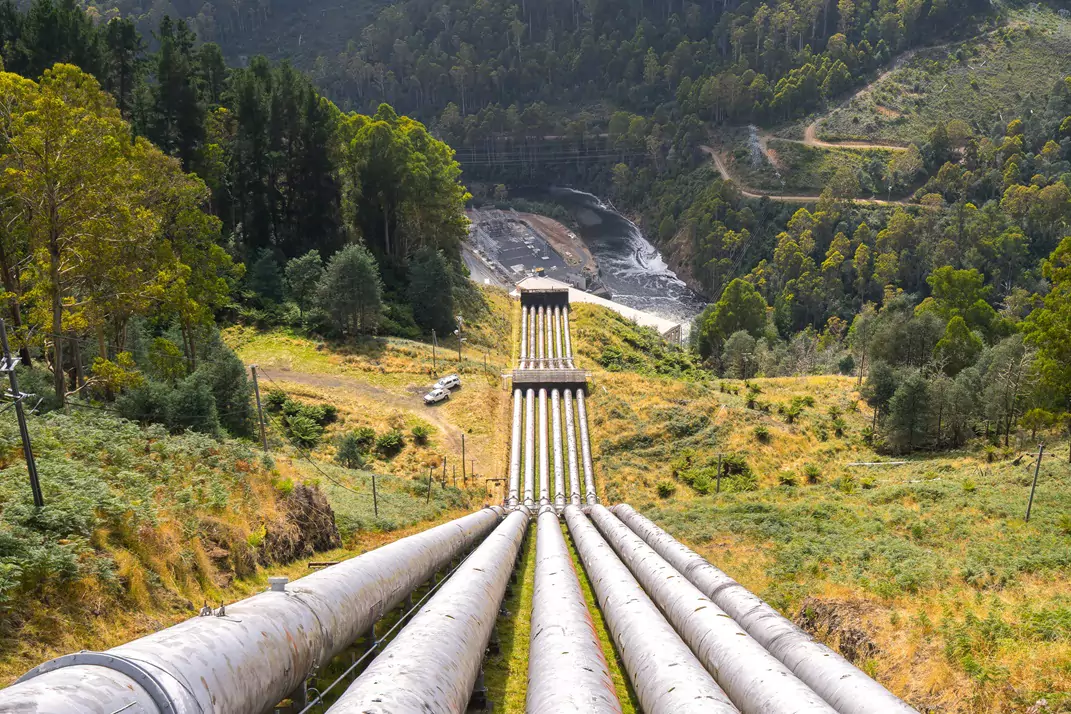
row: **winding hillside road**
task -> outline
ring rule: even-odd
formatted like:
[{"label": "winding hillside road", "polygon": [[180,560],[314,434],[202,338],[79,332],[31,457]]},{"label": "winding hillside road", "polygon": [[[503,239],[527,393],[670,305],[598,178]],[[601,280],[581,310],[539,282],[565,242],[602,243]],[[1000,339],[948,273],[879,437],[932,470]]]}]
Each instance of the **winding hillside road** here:
[{"label": "winding hillside road", "polygon": [[[749,198],[767,198],[771,200],[788,203],[814,203],[820,199],[820,195],[782,195],[765,192],[758,192],[745,188],[742,183],[731,175],[722,157],[713,147],[701,144],[700,149],[710,157],[722,178],[735,184],[740,190],[742,195]],[[853,198],[852,202],[876,205],[910,205],[904,200],[889,200],[870,198]]]}]

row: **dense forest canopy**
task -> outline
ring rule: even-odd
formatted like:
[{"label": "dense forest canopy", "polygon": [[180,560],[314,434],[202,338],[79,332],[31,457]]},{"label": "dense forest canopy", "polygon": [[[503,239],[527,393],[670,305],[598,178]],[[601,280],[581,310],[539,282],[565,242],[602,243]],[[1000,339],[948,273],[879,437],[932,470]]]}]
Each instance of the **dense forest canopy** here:
[{"label": "dense forest canopy", "polygon": [[[215,321],[235,318],[269,324],[289,323],[340,335],[384,331],[415,336],[434,325],[412,308],[432,298],[449,309],[460,272],[459,245],[465,234],[464,202],[468,200],[452,150],[418,123],[383,104],[371,116],[342,112],[293,67],[256,57],[245,68],[228,69],[217,45],[200,43],[185,21],[164,16],[154,34],[152,53],[130,19],[115,18],[101,24],[72,0],[38,0],[22,13],[10,2],[0,3],[0,54],[7,72],[0,74],[0,256],[6,314],[26,363],[37,351],[52,372],[51,390],[58,400],[83,391],[111,399],[123,393],[128,413],[181,427],[167,412],[216,410],[197,422],[243,434],[249,424],[227,421],[226,403],[238,399],[246,413],[249,405],[222,386],[236,375],[215,368],[237,362],[216,337]],[[248,387],[238,362],[236,393]],[[410,279],[423,287],[411,299]],[[215,373],[202,372],[206,357]]]}]

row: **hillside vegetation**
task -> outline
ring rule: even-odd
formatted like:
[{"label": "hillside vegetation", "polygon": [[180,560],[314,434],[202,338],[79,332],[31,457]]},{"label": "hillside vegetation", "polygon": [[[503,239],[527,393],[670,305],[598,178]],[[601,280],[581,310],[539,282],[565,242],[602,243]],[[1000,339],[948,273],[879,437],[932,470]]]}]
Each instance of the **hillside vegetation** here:
[{"label": "hillside vegetation", "polygon": [[[1067,572],[1071,566],[1071,468],[1066,437],[1050,432],[1036,437],[1048,440],[1030,522],[1024,522],[1037,446],[1029,433],[1020,433],[1008,449],[988,447],[979,440],[951,452],[915,454],[900,465],[873,450],[863,436],[873,419],[853,377],[825,376],[722,381],[668,364],[681,360],[655,344],[653,335],[590,306],[577,305],[572,312],[583,365],[596,370],[590,407],[596,463],[604,502],[629,501],[788,616],[815,633],[924,712],[1023,712],[1043,698],[1049,703],[1030,711],[1067,711],[1071,679],[1071,602]],[[611,371],[598,368],[609,347],[627,354]],[[790,419],[786,414],[793,402],[802,406]],[[719,454],[724,475],[718,484]],[[886,461],[884,466],[852,465]]]},{"label": "hillside vegetation", "polygon": [[958,118],[982,135],[1014,117],[1028,115],[1045,103],[1051,88],[1071,72],[1071,20],[1040,4],[1033,10],[1012,12],[1007,26],[977,38],[932,49],[922,49],[868,88],[831,112],[818,122],[819,137],[829,140],[864,140],[905,144],[925,138],[934,126]]}]

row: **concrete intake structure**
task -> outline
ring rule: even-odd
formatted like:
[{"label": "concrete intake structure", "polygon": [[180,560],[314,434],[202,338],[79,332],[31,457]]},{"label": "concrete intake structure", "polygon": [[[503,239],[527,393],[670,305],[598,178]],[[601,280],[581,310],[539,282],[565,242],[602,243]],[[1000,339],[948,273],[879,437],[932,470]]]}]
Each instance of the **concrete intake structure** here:
[{"label": "concrete intake structure", "polygon": [[507,499],[507,506],[515,507],[519,502],[521,459],[521,447],[523,396],[522,391],[518,388],[513,391],[513,417],[511,437],[511,452],[509,489]]},{"label": "concrete intake structure", "polygon": [[621,503],[613,507],[612,512],[656,552],[730,616],[757,641],[837,711],[843,714],[919,714],[916,710],[905,703],[833,650],[820,643],[759,598],[629,506]]},{"label": "concrete intake structure", "polygon": [[661,614],[658,609],[577,506],[569,505],[564,511],[570,533],[629,678],[645,714],[727,714],[738,711],[691,651]]},{"label": "concrete intake structure", "polygon": [[822,698],[793,675],[784,665],[741,629],[739,625],[655,552],[638,536],[601,505],[591,506],[591,518],[600,532],[676,630],[743,714],[837,714]]},{"label": "concrete intake structure", "polygon": [[364,714],[368,712],[419,712],[439,714],[463,714],[471,696],[498,613],[528,525],[528,509],[521,508],[511,512],[373,661],[329,710],[329,714]]},{"label": "concrete intake structure", "polygon": [[102,653],[86,652],[67,655],[38,666],[0,693],[0,712],[7,714],[202,714],[262,714],[301,687],[307,676],[354,642],[417,587],[488,534],[501,519],[501,509],[486,509],[397,541],[292,582],[282,591],[266,591],[234,604],[213,615],[197,617]]},{"label": "concrete intake structure", "polygon": [[537,522],[535,580],[532,602],[526,711],[530,714],[618,714],[622,711],[608,667],[589,612],[557,517],[551,507],[540,510]]}]

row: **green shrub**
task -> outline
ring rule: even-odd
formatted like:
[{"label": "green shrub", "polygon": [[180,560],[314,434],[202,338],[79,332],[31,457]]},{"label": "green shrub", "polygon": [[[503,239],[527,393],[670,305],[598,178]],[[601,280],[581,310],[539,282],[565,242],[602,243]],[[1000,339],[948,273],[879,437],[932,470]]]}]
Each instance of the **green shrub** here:
[{"label": "green shrub", "polygon": [[676,492],[676,487],[672,482],[662,481],[657,484],[657,492],[659,497],[664,499],[672,496]]},{"label": "green shrub", "polygon": [[790,471],[783,471],[778,475],[779,484],[783,486],[795,486],[797,483],[796,476]]},{"label": "green shrub", "polygon": [[318,444],[323,434],[323,429],[316,421],[301,413],[296,413],[285,418],[285,425],[291,439],[299,445],[305,448],[313,448]]},{"label": "green shrub", "polygon": [[803,469],[803,473],[807,483],[812,485],[817,484],[821,481],[821,471],[815,464],[806,464]]},{"label": "green shrub", "polygon": [[854,494],[857,490],[857,482],[853,474],[845,474],[839,478],[834,482],[834,486],[840,491],[846,494]]},{"label": "green shrub", "polygon": [[383,455],[388,457],[396,455],[404,446],[404,439],[402,433],[396,429],[379,436],[376,440],[375,446],[377,451]]},{"label": "green shrub", "polygon": [[1057,524],[1058,530],[1065,535],[1071,536],[1071,514],[1062,514],[1059,518]]},{"label": "green shrub", "polygon": [[337,463],[347,468],[356,469],[361,468],[364,463],[364,459],[363,455],[367,448],[363,444],[355,431],[349,431],[340,436],[337,442],[336,453],[335,459]]},{"label": "green shrub", "polygon": [[419,445],[425,445],[427,442],[431,432],[430,428],[426,425],[422,424],[418,424],[411,429],[411,434],[415,443]]},{"label": "green shrub", "polygon": [[770,433],[768,428],[764,425],[758,425],[753,429],[753,433],[757,441],[764,443],[769,443],[770,439]]},{"label": "green shrub", "polygon": [[977,486],[973,480],[967,479],[962,484],[963,491],[967,493],[972,493],[977,490]]},{"label": "green shrub", "polygon": [[374,447],[376,440],[376,432],[372,427],[366,426],[356,428],[352,433],[361,451],[368,452]]},{"label": "green shrub", "polygon": [[847,425],[844,419],[837,417],[832,422],[834,432],[837,437],[843,437],[845,430],[846,432]]},{"label": "green shrub", "polygon": [[803,409],[801,404],[794,400],[788,404],[783,404],[778,407],[778,412],[784,416],[786,423],[793,424],[802,413]]},{"label": "green shrub", "polygon": [[290,400],[287,394],[283,390],[275,388],[271,388],[266,393],[264,401],[264,406],[270,411],[277,412],[282,411],[283,408]]}]

